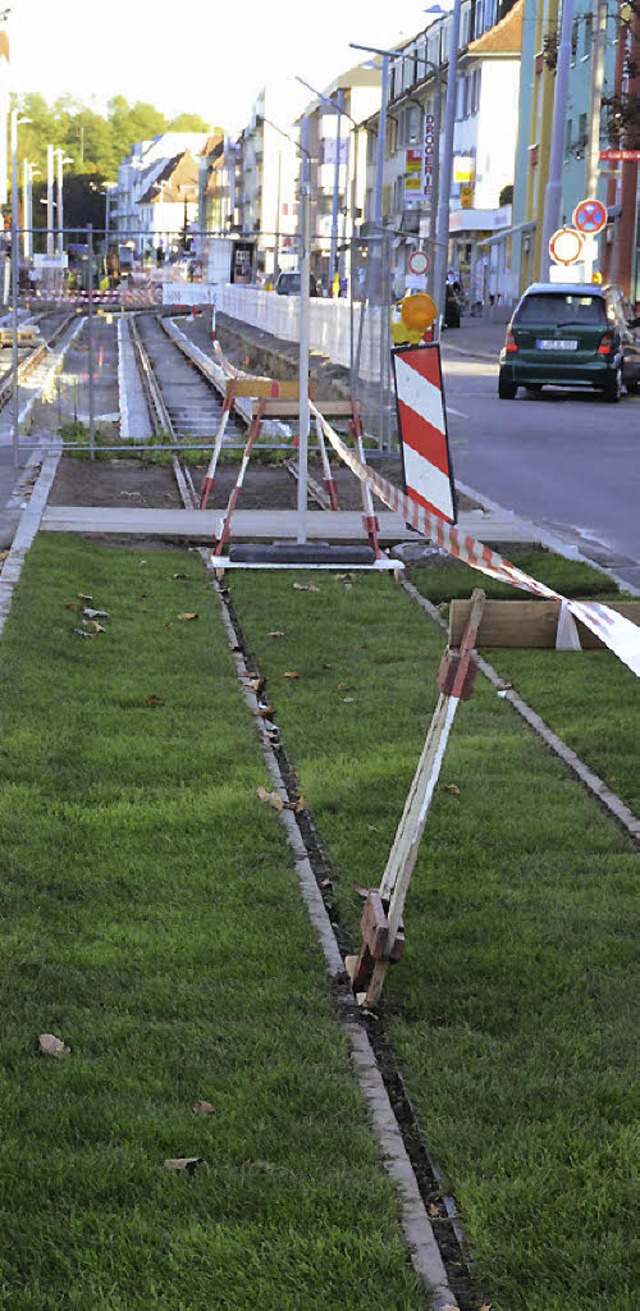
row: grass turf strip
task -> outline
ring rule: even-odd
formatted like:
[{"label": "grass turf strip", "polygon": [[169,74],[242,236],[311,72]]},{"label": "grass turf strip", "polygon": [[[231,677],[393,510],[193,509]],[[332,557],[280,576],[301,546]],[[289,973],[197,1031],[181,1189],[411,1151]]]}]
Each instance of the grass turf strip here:
[{"label": "grass turf strip", "polygon": [[[281,827],[255,795],[266,774],[200,559],[170,550],[110,550],[73,539],[38,539],[30,554],[0,646],[0,861],[3,922],[0,1187],[1,1207],[0,1305],[37,1311],[62,1306],[87,1311],[283,1308],[420,1308],[427,1302],[402,1246],[395,1192],[381,1168],[329,995],[324,966],[299,894]],[[109,614],[104,635],[80,637],[81,616],[63,604],[81,592]],[[38,1033],[52,1032],[71,1046],[71,1055],[58,1061],[37,1054]],[[162,1169],[164,1158],[202,1156],[208,1163],[189,1178]],[[213,1103],[213,1115],[195,1116],[191,1107],[201,1098]]]},{"label": "grass turf strip", "polygon": [[[593,1311],[606,1305],[627,1311],[636,1305],[634,1227],[638,1092],[633,1063],[633,1037],[637,1032],[637,855],[613,824],[484,680],[478,679],[472,700],[460,707],[406,907],[407,950],[389,974],[385,994],[386,1026],[435,1155],[444,1167],[459,1205],[478,1279],[495,1311]],[[335,867],[337,908],[357,936],[361,904],[354,885],[378,885],[436,698],[434,678],[446,638],[389,579],[355,576],[354,585],[315,575],[316,592],[295,591],[293,578],[234,575],[230,588],[247,639],[267,680],[267,693],[309,806]],[[298,681],[282,678],[285,671],[298,671]]]},{"label": "grass turf strip", "polygon": [[[637,678],[612,652],[601,650],[578,653],[547,650],[490,649],[482,653],[502,677],[509,682],[555,732],[593,769],[636,815],[640,815],[640,771],[638,767],[638,744],[640,740],[640,684]],[[566,561],[556,556],[538,552],[514,555],[512,562],[567,596],[608,600],[619,596],[606,576],[581,562]],[[481,586],[492,599],[522,600],[526,593],[494,582],[472,570],[449,565],[437,570],[419,569],[410,571],[410,578],[419,591],[435,604],[469,594],[474,586]]]}]

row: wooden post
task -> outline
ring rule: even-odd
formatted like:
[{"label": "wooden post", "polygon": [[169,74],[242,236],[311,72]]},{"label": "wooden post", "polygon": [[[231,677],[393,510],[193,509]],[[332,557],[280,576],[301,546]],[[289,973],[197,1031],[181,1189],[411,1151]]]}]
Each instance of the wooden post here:
[{"label": "wooden post", "polygon": [[386,975],[400,931],[405,901],[451,730],[460,700],[470,698],[476,669],[472,657],[485,599],[484,591],[476,589],[473,594],[469,619],[459,650],[447,650],[438,671],[437,682],[441,693],[430,726],[378,892],[383,907],[387,907],[385,950],[374,959],[372,976],[366,994],[366,1004],[375,1005],[380,999]]}]

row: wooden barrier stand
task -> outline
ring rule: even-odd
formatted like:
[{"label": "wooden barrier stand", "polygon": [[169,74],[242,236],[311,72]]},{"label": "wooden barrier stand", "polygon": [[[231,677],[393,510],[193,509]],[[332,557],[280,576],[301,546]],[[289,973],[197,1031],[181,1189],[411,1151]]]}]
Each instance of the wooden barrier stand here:
[{"label": "wooden barrier stand", "polygon": [[485,603],[485,593],[478,588],[472,595],[468,619],[458,648],[448,647],[442,659],[436,680],[440,695],[379,888],[368,891],[361,921],[362,944],[358,956],[347,957],[345,963],[357,997],[368,1005],[375,1005],[380,1000],[388,965],[399,959],[404,948],[403,910],[435,787],[439,776],[450,732],[460,700],[467,700],[471,697],[476,670],[474,649]]}]

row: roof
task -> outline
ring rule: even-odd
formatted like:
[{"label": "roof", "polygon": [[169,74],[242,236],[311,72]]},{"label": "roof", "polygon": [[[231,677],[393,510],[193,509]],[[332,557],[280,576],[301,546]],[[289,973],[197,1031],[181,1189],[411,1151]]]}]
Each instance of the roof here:
[{"label": "roof", "polygon": [[496,24],[470,43],[465,54],[477,56],[502,55],[516,55],[521,53],[522,47],[522,32],[525,0],[518,0],[512,9]]},{"label": "roof", "polygon": [[[162,162],[161,169],[150,178],[150,184],[138,200],[138,204],[156,204],[160,198],[170,203],[188,198],[185,193],[197,191],[198,183],[198,167],[194,158],[190,151],[185,151]],[[163,183],[169,183],[167,190],[162,197]]]},{"label": "roof", "polygon": [[526,288],[524,295],[539,294],[552,294],[569,295],[584,294],[600,296],[604,296],[608,286],[586,282],[550,283],[533,283]]}]

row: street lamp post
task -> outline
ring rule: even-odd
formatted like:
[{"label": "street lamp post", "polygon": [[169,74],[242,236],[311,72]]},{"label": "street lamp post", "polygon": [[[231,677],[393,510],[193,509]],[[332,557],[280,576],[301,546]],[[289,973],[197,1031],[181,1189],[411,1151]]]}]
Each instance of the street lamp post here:
[{"label": "street lamp post", "polygon": [[57,179],[56,248],[56,253],[59,257],[63,254],[64,238],[63,239],[64,223],[63,186],[63,166],[66,164],[71,164],[75,161],[65,154],[63,149],[59,148],[53,152],[57,165]]},{"label": "street lamp post", "polygon": [[46,196],[47,214],[47,223],[46,252],[48,256],[54,255],[54,148],[52,144],[47,144],[47,192]]},{"label": "street lamp post", "polygon": [[34,177],[39,176],[39,171],[26,157],[23,161],[23,254],[25,261],[31,258],[33,251],[33,190],[32,185]]},{"label": "street lamp post", "polygon": [[18,109],[12,109],[10,119],[10,138],[12,169],[12,224],[11,239],[12,303],[12,428],[13,460],[16,468],[19,462],[19,405],[18,382],[18,291],[19,269],[18,234],[18,173],[17,150],[18,126],[30,122],[29,118],[20,118]]}]

